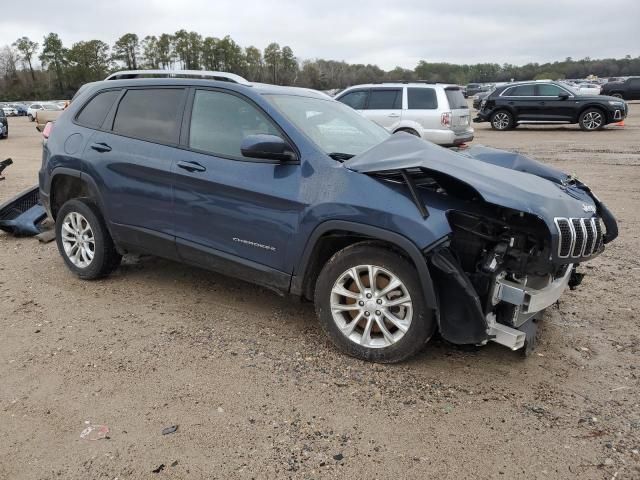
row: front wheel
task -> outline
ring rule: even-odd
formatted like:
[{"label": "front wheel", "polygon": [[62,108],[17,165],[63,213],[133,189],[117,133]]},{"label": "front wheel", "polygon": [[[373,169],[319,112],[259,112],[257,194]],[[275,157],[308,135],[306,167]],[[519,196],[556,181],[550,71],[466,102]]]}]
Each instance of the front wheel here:
[{"label": "front wheel", "polygon": [[367,244],[355,244],[337,253],[326,263],[317,280],[315,292],[315,307],[321,326],[335,346],[345,353],[364,360],[385,363],[399,362],[417,353],[429,339],[435,330],[435,321],[425,302],[418,275],[412,264],[403,257],[387,249]]},{"label": "front wheel", "polygon": [[75,273],[79,278],[90,280],[106,276],[118,266],[121,260],[121,256],[116,250],[111,237],[97,206],[91,200],[84,198],[78,198],[66,201],[56,216],[56,240],[59,251],[69,269]]},{"label": "front wheel", "polygon": [[612,94],[611,95],[611,96],[621,99],[623,99],[623,95],[620,93],[614,93]]},{"label": "front wheel", "polygon": [[505,110],[501,110],[492,114],[490,121],[493,129],[502,131],[511,129],[515,126],[515,121],[513,115],[509,112]]},{"label": "front wheel", "polygon": [[603,128],[605,124],[605,117],[602,111],[594,108],[591,108],[586,110],[580,115],[579,120],[579,124],[580,128],[584,131],[593,131],[598,130]]}]

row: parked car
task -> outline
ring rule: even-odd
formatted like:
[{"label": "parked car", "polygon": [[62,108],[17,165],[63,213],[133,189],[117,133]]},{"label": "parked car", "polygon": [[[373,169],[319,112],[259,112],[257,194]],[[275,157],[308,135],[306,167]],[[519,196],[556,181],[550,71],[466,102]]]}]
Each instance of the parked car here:
[{"label": "parked car", "polygon": [[5,105],[1,107],[0,108],[6,117],[15,116],[19,115],[18,114],[17,110],[11,106]]},{"label": "parked car", "polygon": [[492,90],[488,91],[480,92],[474,95],[472,99],[473,100],[472,104],[474,109],[479,110],[481,105],[482,100],[483,100],[490,94]]},{"label": "parked car", "polygon": [[437,330],[452,343],[480,345],[493,341],[517,350],[534,340],[536,320],[544,309],[556,302],[566,287],[579,284],[576,266],[599,255],[618,233],[614,216],[585,185],[568,175],[520,155],[484,147],[472,147],[460,153],[404,133],[393,135],[345,105],[309,89],[252,84],[234,74],[197,71],[199,78],[179,78],[188,73],[151,71],[168,78],[143,78],[144,73],[124,72],[85,86],[49,132],[39,176],[40,199],[55,223],[57,247],[67,267],[83,280],[109,275],[127,252],[143,252],[214,270],[314,301],[320,324],[336,346],[345,353],[370,361],[396,362],[420,350]]},{"label": "parked car", "polygon": [[574,89],[582,95],[600,95],[602,86],[594,83],[578,83]]},{"label": "parked car", "polygon": [[43,131],[47,123],[51,122],[54,123],[63,112],[63,108],[60,107],[56,104],[42,104],[42,110],[35,111],[35,116],[34,120],[36,123],[36,129],[41,132]]},{"label": "parked car", "polygon": [[607,124],[623,120],[628,115],[628,107],[622,99],[600,95],[581,95],[567,86],[557,82],[521,82],[496,88],[481,104],[481,109],[473,122],[490,122],[493,129],[508,130],[525,123],[542,124],[579,124],[582,130],[589,131],[601,129]]},{"label": "parked car", "polygon": [[476,94],[480,92],[485,90],[483,86],[481,84],[475,83],[471,83],[466,86],[465,90],[467,98],[472,97]]},{"label": "parked car", "polygon": [[8,121],[6,116],[4,113],[3,109],[0,109],[0,139],[3,139],[8,137]]},{"label": "parked car", "polygon": [[439,84],[411,83],[385,83],[353,86],[340,93],[335,99],[355,109],[364,116],[393,133],[406,132],[443,146],[452,146],[473,141],[474,130],[471,126],[469,109],[459,86]]},{"label": "parked car", "polygon": [[603,95],[608,95],[626,100],[640,100],[640,77],[630,77],[623,81],[617,82],[610,82],[603,85],[602,92]]},{"label": "parked car", "polygon": [[35,114],[36,112],[44,109],[44,108],[42,103],[33,103],[28,106],[27,111],[27,115],[30,121],[35,121]]},{"label": "parked car", "polygon": [[19,116],[26,116],[27,114],[27,106],[23,104],[10,104],[9,106],[14,108],[17,112],[18,117]]}]

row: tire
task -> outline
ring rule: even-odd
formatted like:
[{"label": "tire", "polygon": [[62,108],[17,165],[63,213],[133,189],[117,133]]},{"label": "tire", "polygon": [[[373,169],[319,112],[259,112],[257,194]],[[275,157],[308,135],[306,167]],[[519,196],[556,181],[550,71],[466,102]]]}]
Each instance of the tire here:
[{"label": "tire", "polygon": [[35,121],[34,117],[30,114],[28,115],[29,121],[33,122],[34,121]]},{"label": "tire", "polygon": [[[360,243],[348,247],[335,254],[324,266],[317,279],[314,298],[316,313],[323,329],[335,346],[341,351],[359,359],[382,363],[400,362],[417,353],[432,336],[436,326],[431,310],[427,307],[417,272],[411,263],[403,257],[385,248],[366,243]],[[370,289],[369,276],[370,266],[374,267],[375,289]],[[387,292],[383,291],[394,279],[400,282],[399,286]],[[385,305],[401,299],[409,299],[400,305]],[[362,289],[358,288],[353,272],[357,272]],[[347,292],[348,296],[336,293],[337,288],[342,292]],[[393,318],[393,322],[389,319],[388,314]]]},{"label": "tire", "polygon": [[[58,249],[68,268],[80,278],[87,280],[97,279],[108,275],[119,265],[122,257],[116,250],[103,218],[97,206],[88,198],[77,198],[66,201],[57,215],[55,229]],[[83,245],[84,253],[80,252],[82,248],[73,248],[73,244],[78,245],[76,231],[89,228],[88,232],[82,237],[84,241]],[[76,256],[73,252],[79,252]]]},{"label": "tire", "polygon": [[602,129],[606,123],[606,117],[603,111],[599,109],[595,108],[589,108],[582,112],[579,118],[579,124],[580,128],[584,131],[594,131]]},{"label": "tire", "polygon": [[614,97],[621,99],[623,99],[623,95],[620,93],[612,93],[611,96]]},{"label": "tire", "polygon": [[514,128],[515,122],[514,116],[510,112],[506,110],[498,110],[491,115],[490,122],[493,129],[501,131],[509,130]]}]

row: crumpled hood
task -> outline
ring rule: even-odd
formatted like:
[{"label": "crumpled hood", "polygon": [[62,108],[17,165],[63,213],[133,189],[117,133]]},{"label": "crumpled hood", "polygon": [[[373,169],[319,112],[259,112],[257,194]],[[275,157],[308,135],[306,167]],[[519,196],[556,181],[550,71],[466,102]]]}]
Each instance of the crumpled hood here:
[{"label": "crumpled hood", "polygon": [[462,153],[441,147],[409,134],[400,133],[391,136],[383,142],[343,163],[348,169],[362,173],[377,173],[407,169],[418,168],[450,176],[472,187],[486,202],[536,215],[544,219],[550,225],[555,217],[576,217],[589,216],[585,211],[584,205],[594,206],[594,201],[586,191],[578,188],[565,186],[570,177],[566,174],[522,155],[481,146],[476,146]]}]

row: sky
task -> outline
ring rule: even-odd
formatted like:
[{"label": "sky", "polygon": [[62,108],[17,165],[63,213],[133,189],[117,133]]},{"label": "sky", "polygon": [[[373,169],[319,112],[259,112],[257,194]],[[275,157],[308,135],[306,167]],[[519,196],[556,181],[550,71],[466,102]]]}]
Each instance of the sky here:
[{"label": "sky", "polygon": [[0,47],[10,44],[23,34],[40,43],[48,32],[57,32],[66,46],[81,40],[100,39],[111,45],[122,33],[135,32],[141,37],[175,32],[180,29],[193,30],[205,36],[223,37],[228,34],[243,47],[252,45],[262,49],[272,42],[290,46],[299,59],[323,58],[358,63],[374,63],[387,70],[395,67],[414,68],[421,59],[433,62],[468,63],[487,62],[521,64],[588,57],[601,58],[640,56],[640,0],[454,0],[403,0],[396,2],[385,0],[352,1],[338,0],[138,0],[57,0],[36,6],[32,1],[6,0],[0,12]]}]

